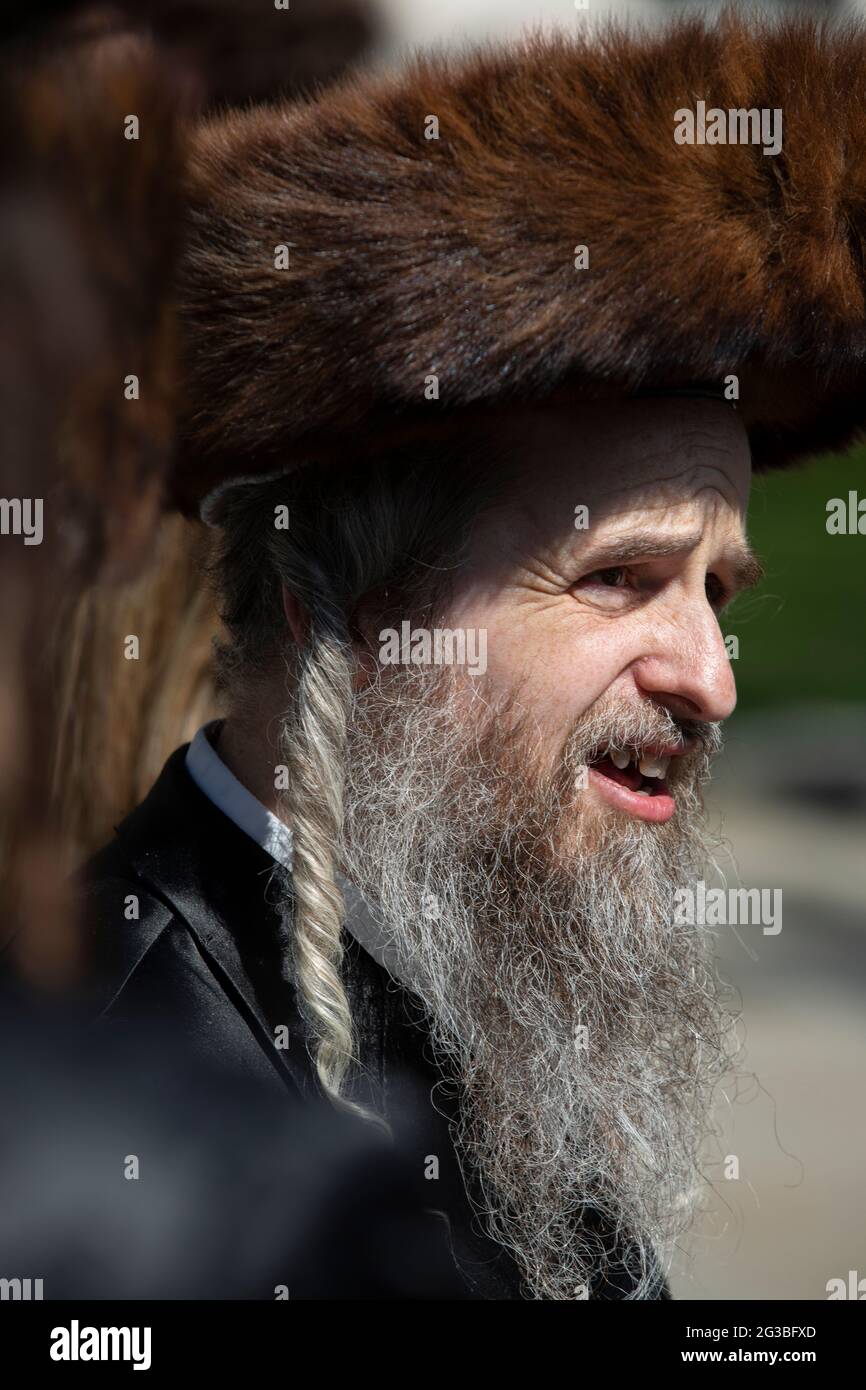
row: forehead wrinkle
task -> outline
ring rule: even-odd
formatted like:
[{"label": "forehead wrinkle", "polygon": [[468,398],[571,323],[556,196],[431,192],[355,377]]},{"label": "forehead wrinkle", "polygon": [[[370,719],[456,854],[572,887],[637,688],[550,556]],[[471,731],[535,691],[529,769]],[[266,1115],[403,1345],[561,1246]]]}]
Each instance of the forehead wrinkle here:
[{"label": "forehead wrinkle", "polygon": [[[662,511],[689,504],[701,489],[716,489],[721,500],[741,514],[745,510],[739,487],[725,463],[742,467],[736,440],[720,442],[716,430],[697,425],[680,428],[672,445],[647,449],[648,436],[656,432],[652,425],[624,423],[615,443],[625,456],[606,477],[604,471],[604,440],[597,437],[550,489],[538,486],[539,478],[522,475],[514,496],[523,518],[524,536],[518,547],[510,525],[503,525],[498,535],[500,556],[530,546],[556,563],[564,549],[571,551],[576,540],[589,538],[586,532],[575,531],[571,525],[573,501],[588,503],[591,520],[604,521],[625,496],[633,494],[624,510]],[[683,443],[689,456],[684,460],[675,457]],[[676,495],[683,487],[683,478],[690,481],[684,495]],[[621,480],[620,467],[632,475]],[[653,474],[653,468],[663,466],[663,471]]]},{"label": "forehead wrinkle", "polygon": [[652,462],[656,460],[669,460],[672,454],[683,452],[691,454],[698,450],[722,454],[729,457],[734,453],[733,441],[722,442],[716,432],[697,427],[683,430],[678,430],[674,433],[672,442],[662,447],[648,447],[647,434],[657,433],[646,428],[620,437],[619,442],[624,446],[623,453],[629,462]]},{"label": "forehead wrinkle", "polygon": [[[689,475],[696,475],[702,472],[718,474],[725,482],[730,490],[734,485],[731,477],[724,468],[716,464],[691,460],[675,471],[627,481],[611,487],[607,490],[609,495],[614,496],[641,488],[645,489],[657,485],[662,486],[680,482]],[[647,466],[655,457],[669,459],[669,450],[646,458]],[[712,487],[713,483],[703,483],[704,487]]]},{"label": "forehead wrinkle", "polygon": [[735,513],[742,523],[746,508],[746,498],[741,496],[737,485],[724,471],[703,465],[696,465],[665,477],[632,482],[610,490],[606,495],[599,495],[595,502],[595,513],[597,521],[609,521],[611,517],[621,516],[625,518],[634,513],[675,513],[694,506],[704,493],[714,495],[704,499],[703,505],[718,515],[720,508],[726,508]]}]

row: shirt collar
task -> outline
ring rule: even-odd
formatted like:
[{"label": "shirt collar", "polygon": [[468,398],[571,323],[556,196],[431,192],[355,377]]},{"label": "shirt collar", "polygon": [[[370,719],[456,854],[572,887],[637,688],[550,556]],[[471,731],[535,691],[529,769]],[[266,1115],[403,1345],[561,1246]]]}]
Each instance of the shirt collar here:
[{"label": "shirt collar", "polygon": [[200,728],[189,745],[186,756],[186,768],[193,780],[203,793],[241,829],[264,848],[271,857],[291,871],[293,864],[292,834],[289,828],[270,811],[245,787],[220,758],[211,740],[220,727],[221,721],[213,720]]}]

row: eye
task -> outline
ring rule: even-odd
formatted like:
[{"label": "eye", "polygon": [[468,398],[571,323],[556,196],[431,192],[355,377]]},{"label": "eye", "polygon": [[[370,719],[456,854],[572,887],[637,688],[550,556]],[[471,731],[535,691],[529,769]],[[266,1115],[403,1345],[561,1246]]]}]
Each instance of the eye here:
[{"label": "eye", "polygon": [[586,583],[598,578],[600,583],[607,587],[622,587],[620,580],[624,582],[627,576],[627,572],[624,567],[619,566],[617,567],[610,567],[593,572],[586,576]]},{"label": "eye", "polygon": [[714,609],[719,609],[725,606],[728,599],[728,592],[723,582],[714,574],[708,574],[705,583],[705,591],[709,602]]},{"label": "eye", "polygon": [[572,586],[572,592],[601,607],[620,609],[630,604],[636,597],[633,572],[626,566],[611,566],[587,573]]}]

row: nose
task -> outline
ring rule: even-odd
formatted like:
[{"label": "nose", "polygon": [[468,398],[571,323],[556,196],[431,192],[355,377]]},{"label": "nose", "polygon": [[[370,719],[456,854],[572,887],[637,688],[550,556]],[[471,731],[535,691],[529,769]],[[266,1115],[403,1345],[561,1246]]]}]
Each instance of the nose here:
[{"label": "nose", "polygon": [[632,665],[633,676],[642,694],[665,706],[675,718],[716,722],[728,718],[736,706],[736,687],[731,665],[716,615],[710,605],[704,601],[683,608],[666,623],[660,623],[647,654]]}]

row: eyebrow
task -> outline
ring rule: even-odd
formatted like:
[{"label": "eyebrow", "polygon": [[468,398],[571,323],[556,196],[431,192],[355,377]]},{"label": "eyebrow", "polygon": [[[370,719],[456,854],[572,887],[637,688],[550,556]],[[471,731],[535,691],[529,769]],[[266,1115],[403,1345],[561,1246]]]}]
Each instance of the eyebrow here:
[{"label": "eyebrow", "polygon": [[[649,559],[660,558],[694,549],[702,540],[702,532],[698,531],[664,539],[655,531],[649,529],[631,532],[627,535],[601,544],[582,558],[582,563],[594,570]],[[748,542],[738,542],[726,547],[723,557],[732,574],[737,593],[756,586],[764,576],[764,570]]]}]

